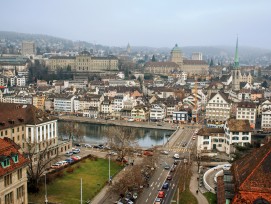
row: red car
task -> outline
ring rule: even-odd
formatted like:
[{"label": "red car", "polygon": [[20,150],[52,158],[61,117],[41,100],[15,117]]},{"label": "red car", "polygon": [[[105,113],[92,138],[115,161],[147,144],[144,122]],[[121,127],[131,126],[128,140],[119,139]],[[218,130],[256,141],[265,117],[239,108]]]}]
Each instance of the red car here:
[{"label": "red car", "polygon": [[167,180],[172,180],[172,175],[168,175],[167,178]]},{"label": "red car", "polygon": [[72,156],[71,159],[73,159],[75,161],[80,160],[82,158],[79,156]]},{"label": "red car", "polygon": [[156,197],[160,198],[164,198],[165,194],[164,191],[159,191],[158,194],[158,196]]},{"label": "red car", "polygon": [[147,151],[147,150],[143,152],[143,155],[148,156],[153,156],[153,152],[151,151]]}]

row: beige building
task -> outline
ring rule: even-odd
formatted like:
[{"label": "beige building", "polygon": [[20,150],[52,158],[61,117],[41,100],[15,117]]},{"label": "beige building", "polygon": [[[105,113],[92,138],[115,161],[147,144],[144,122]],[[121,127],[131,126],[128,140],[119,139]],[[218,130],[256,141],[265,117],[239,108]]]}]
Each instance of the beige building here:
[{"label": "beige building", "polygon": [[28,161],[19,150],[17,145],[11,140],[6,137],[4,138],[0,138],[0,156],[1,154],[0,161],[0,203],[7,204],[28,204],[27,183],[27,165]]},{"label": "beige building", "polygon": [[103,72],[112,71],[118,71],[118,58],[112,55],[105,57],[97,57],[91,56],[91,54],[87,51],[82,51],[78,56],[74,57],[62,57],[64,56],[58,57],[51,57],[49,60],[49,70],[51,71],[55,71],[59,68],[66,68],[70,65],[71,71],[79,73]]},{"label": "beige building", "polygon": [[203,60],[187,60],[183,59],[182,52],[178,45],[176,44],[174,48],[171,50],[170,57],[170,61],[168,62],[149,62],[145,64],[145,72],[156,74],[168,74],[173,72],[174,71],[181,71],[185,72],[189,75],[208,75],[209,67],[208,63]]},{"label": "beige building", "polygon": [[32,104],[37,108],[44,111],[45,109],[45,96],[39,95],[33,95],[32,100],[33,98],[33,100]]},{"label": "beige building", "polygon": [[202,60],[202,53],[200,52],[196,52],[192,53],[192,60]]},{"label": "beige building", "polygon": [[72,71],[75,67],[75,57],[61,56],[54,56],[50,58],[49,59],[49,64],[48,64],[50,72],[51,71],[57,71],[57,70],[62,68],[63,69],[67,69],[69,65],[70,66]]}]

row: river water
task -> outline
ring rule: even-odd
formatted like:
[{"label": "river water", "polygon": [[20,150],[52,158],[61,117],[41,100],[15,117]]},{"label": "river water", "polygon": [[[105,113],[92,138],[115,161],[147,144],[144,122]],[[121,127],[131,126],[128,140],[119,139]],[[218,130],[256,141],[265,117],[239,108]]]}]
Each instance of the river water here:
[{"label": "river water", "polygon": [[[174,132],[170,130],[161,130],[144,128],[128,127],[121,127],[124,129],[128,129],[134,132],[140,147],[151,147],[157,145],[162,145],[167,142],[168,137]],[[105,143],[107,139],[105,135],[109,132],[114,129],[115,126],[97,124],[81,123],[75,123],[75,127],[79,129],[82,133],[83,137],[85,143],[94,144],[98,144]],[[59,121],[58,124],[59,134],[60,138],[68,138],[67,134],[65,130],[65,124],[67,124],[67,122]]]}]

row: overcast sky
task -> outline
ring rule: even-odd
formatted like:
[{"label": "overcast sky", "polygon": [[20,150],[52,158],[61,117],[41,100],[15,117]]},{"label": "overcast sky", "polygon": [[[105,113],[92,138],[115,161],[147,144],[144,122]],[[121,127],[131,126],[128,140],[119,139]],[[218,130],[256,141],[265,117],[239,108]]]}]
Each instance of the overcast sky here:
[{"label": "overcast sky", "polygon": [[13,31],[26,33],[45,34],[75,40],[82,40],[94,43],[112,46],[126,46],[128,42],[133,46],[173,47],[176,42],[181,46],[204,46],[225,45],[234,46],[237,34],[239,35],[239,45],[267,48],[271,49],[271,0],[185,0],[83,0],[8,0],[1,1],[0,24],[1,31]]}]

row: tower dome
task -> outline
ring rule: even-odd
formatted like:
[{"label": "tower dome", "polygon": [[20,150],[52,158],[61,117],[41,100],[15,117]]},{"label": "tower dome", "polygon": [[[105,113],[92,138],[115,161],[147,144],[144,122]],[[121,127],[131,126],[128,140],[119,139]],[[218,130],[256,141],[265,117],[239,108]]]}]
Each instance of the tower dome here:
[{"label": "tower dome", "polygon": [[174,47],[171,51],[170,61],[173,62],[174,62],[179,65],[180,68],[182,68],[183,64],[183,59],[181,50],[176,43]]}]

